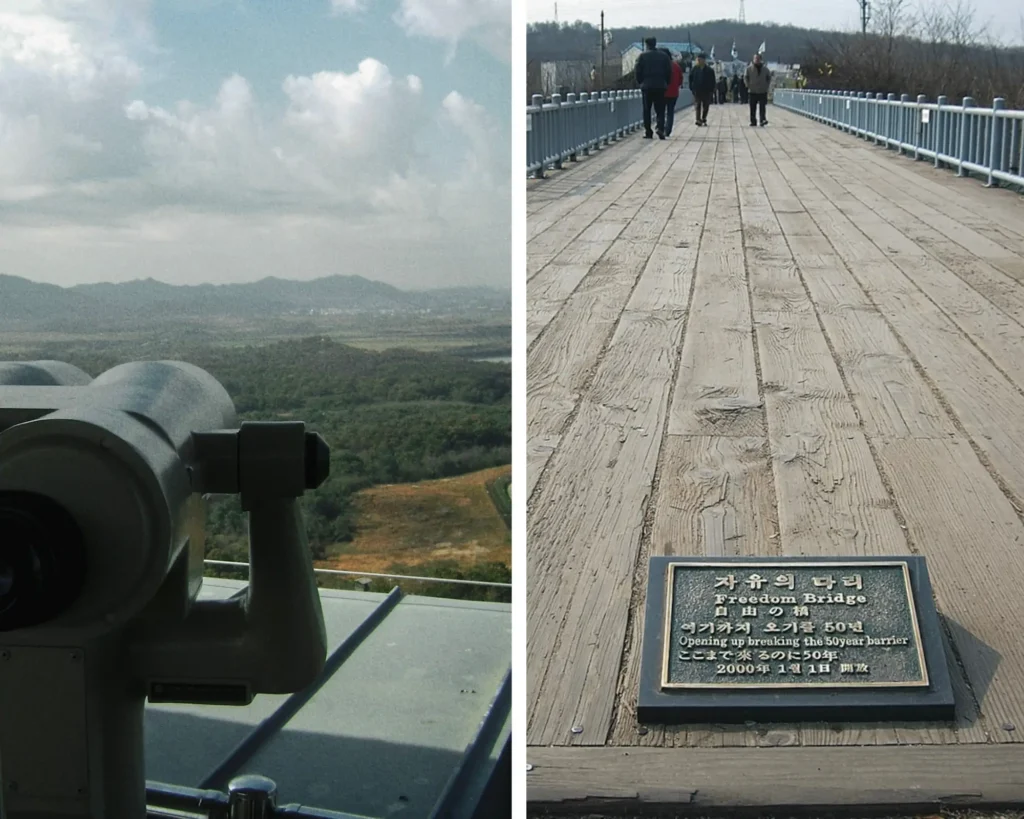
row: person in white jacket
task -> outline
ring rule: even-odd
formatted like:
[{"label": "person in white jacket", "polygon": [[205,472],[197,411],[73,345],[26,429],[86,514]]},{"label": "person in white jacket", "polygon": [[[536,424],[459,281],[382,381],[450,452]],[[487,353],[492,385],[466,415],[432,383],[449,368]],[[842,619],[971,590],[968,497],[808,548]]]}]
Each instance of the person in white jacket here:
[{"label": "person in white jacket", "polygon": [[760,114],[760,126],[767,125],[766,109],[772,76],[770,70],[763,63],[761,53],[754,54],[752,63],[748,65],[745,75],[745,82],[748,92],[750,111],[750,126],[758,126],[757,114]]}]

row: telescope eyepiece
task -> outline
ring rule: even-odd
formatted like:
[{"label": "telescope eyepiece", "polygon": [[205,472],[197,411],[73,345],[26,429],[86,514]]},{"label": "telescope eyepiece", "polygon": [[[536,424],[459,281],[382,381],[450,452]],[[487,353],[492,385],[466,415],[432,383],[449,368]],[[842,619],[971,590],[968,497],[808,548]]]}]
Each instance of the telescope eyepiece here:
[{"label": "telescope eyepiece", "polygon": [[84,585],[86,570],[84,541],[80,530],[74,519],[62,506],[46,496],[27,492],[0,492],[0,632],[32,627],[49,621],[67,609],[78,597]]}]

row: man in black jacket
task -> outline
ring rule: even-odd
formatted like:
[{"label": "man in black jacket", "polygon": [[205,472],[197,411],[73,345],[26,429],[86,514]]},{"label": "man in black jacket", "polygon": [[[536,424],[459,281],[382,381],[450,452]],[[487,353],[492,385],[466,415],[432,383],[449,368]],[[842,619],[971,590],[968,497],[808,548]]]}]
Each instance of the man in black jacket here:
[{"label": "man in black jacket", "polygon": [[714,70],[706,64],[706,54],[700,53],[697,57],[697,63],[690,72],[689,86],[694,98],[694,105],[696,113],[696,126],[707,126],[707,115],[717,84]]},{"label": "man in black jacket", "polygon": [[645,40],[646,50],[639,56],[635,65],[635,78],[643,93],[643,119],[646,139],[653,139],[651,112],[652,105],[655,110],[657,122],[657,132],[659,139],[665,139],[665,92],[671,81],[671,56],[657,49],[656,38],[650,37]]}]

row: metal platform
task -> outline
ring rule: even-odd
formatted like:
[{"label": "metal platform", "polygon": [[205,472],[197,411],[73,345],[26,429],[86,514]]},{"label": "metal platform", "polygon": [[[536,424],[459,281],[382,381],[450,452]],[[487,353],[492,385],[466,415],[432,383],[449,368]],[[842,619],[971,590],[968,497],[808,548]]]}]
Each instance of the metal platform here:
[{"label": "metal platform", "polygon": [[[260,774],[276,782],[281,814],[320,816],[407,817],[411,818],[504,816],[510,809],[511,609],[509,605],[406,596],[397,588],[389,594],[320,590],[329,641],[327,666],[320,680],[306,691],[290,696],[261,696],[244,708],[183,705],[148,705],[146,715],[146,763],[151,816],[226,815],[229,781],[243,774]],[[202,596],[227,598],[246,588],[241,580],[205,579]]]}]

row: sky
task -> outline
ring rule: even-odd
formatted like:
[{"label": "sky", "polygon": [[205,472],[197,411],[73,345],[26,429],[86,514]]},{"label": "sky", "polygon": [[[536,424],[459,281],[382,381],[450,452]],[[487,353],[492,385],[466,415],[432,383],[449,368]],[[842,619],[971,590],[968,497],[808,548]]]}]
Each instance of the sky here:
[{"label": "sky", "polygon": [[356,274],[409,289],[472,285],[510,287],[511,151],[511,0],[0,0],[0,272],[62,285],[150,278],[176,284],[252,281],[268,276],[297,279]]},{"label": "sky", "polygon": [[[704,0],[574,0],[558,0],[558,19],[562,22],[584,21],[599,25],[601,10],[605,11],[605,23],[608,28],[642,26],[668,26],[734,17],[738,15],[740,0],[727,0],[723,3],[709,3]],[[745,0],[745,15],[748,22],[770,22],[831,30],[860,30],[860,6],[857,0]],[[1024,42],[1021,3],[1008,0],[972,0],[976,24],[987,25],[991,33],[1004,42]],[[554,20],[554,0],[526,0],[528,23]],[[909,0],[912,6],[920,5],[918,0]],[[925,0],[930,6],[941,0]]]}]

